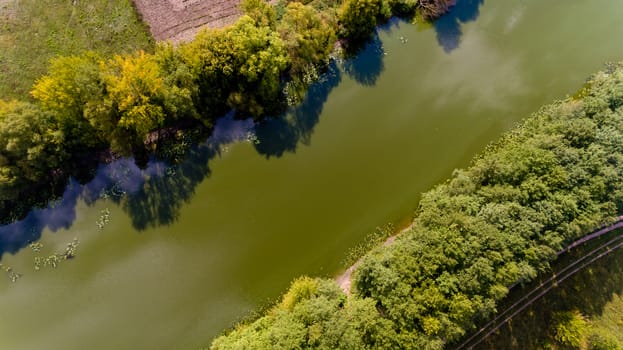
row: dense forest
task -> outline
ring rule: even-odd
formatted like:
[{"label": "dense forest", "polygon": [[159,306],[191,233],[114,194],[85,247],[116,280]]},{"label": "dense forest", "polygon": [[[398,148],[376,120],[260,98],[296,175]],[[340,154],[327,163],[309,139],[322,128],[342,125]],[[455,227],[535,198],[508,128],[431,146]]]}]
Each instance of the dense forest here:
[{"label": "dense forest", "polygon": [[393,244],[376,248],[366,254],[355,272],[351,296],[345,295],[332,280],[305,278],[295,280],[280,302],[259,319],[240,326],[213,342],[212,349],[360,349],[443,349],[458,341],[478,323],[494,315],[498,304],[507,295],[510,286],[527,282],[548,269],[559,250],[572,241],[623,212],[623,64],[616,64],[593,76],[581,91],[573,97],[544,107],[475,158],[469,168],[455,171],[451,179],[423,195],[412,229],[399,235]]},{"label": "dense forest", "polygon": [[450,0],[317,0],[301,2],[282,1],[275,7],[259,0],[245,0],[240,4],[244,15],[231,27],[204,30],[191,42],[175,47],[167,43],[160,43],[153,53],[139,52],[106,58],[93,52],[53,59],[46,75],[38,79],[31,92],[34,101],[0,101],[0,216],[3,222],[11,221],[25,214],[30,206],[58,194],[69,177],[84,169],[97,151],[110,150],[117,155],[134,155],[138,163],[144,164],[157,147],[163,129],[197,128],[210,129],[216,119],[232,109],[241,117],[259,118],[278,114],[288,105],[300,102],[308,87],[325,69],[337,45],[346,54],[356,52],[357,48],[371,36],[377,24],[395,14],[433,18],[448,10]]}]

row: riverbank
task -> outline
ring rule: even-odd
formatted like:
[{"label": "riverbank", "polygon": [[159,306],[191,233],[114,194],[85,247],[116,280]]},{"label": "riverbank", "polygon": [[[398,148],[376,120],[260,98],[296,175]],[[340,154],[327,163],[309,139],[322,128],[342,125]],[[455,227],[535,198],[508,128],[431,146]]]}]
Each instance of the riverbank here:
[{"label": "riverbank", "polygon": [[[574,248],[598,238],[612,231],[623,227],[623,216],[619,216],[614,219],[614,222],[606,225],[602,225],[597,229],[594,230],[577,240],[568,245],[563,249],[557,252],[556,255],[559,256],[569,251]],[[334,279],[342,291],[349,297],[352,283],[352,276],[361,263],[363,257],[361,257],[344,271]],[[413,229],[415,223],[413,223],[402,229],[397,233],[392,235],[385,240],[380,246],[386,247],[394,243],[399,235],[403,234]],[[509,287],[509,289],[513,289],[514,285]]]},{"label": "riverbank", "polygon": [[[379,29],[374,47],[389,53],[382,56],[380,74],[365,74],[365,86],[348,72],[375,72],[373,50],[367,50],[328,84],[315,86],[306,107],[291,111],[283,120],[270,120],[255,127],[249,120],[234,123],[255,134],[261,143],[224,143],[216,157],[189,157],[187,166],[169,168],[156,161],[141,172],[130,158],[99,168],[93,183],[73,186],[65,200],[50,204],[57,209],[53,215],[36,210],[21,226],[28,234],[33,226],[42,228],[41,242],[47,247],[61,246],[76,236],[82,243],[76,259],[44,274],[32,271],[32,252],[28,246],[17,254],[4,254],[3,261],[25,275],[15,285],[8,280],[0,298],[6,336],[0,338],[0,348],[18,350],[45,349],[47,345],[62,343],[67,350],[126,348],[164,350],[172,344],[181,349],[207,348],[211,340],[237,320],[279,297],[298,275],[334,277],[342,268],[344,255],[379,224],[413,216],[421,194],[450,177],[453,169],[467,167],[473,155],[544,103],[573,92],[605,61],[623,57],[623,46],[599,40],[623,27],[619,20],[623,5],[610,6],[607,13],[599,12],[608,2],[543,3],[532,0],[520,3],[483,3],[478,18],[461,26],[460,47],[447,54],[439,44],[435,27],[396,21]],[[112,199],[93,199],[105,175],[124,177],[129,174],[143,176],[146,182],[120,182],[127,194],[117,202]],[[519,7],[526,8],[513,30],[500,32]],[[95,223],[107,206],[111,211],[109,224],[100,232]],[[542,59],[542,48],[554,44],[548,60]],[[574,18],[573,27],[566,21],[550,20]],[[218,129],[230,122],[221,119]],[[36,310],[37,318],[24,310]],[[573,50],[579,45],[591,50]]]},{"label": "riverbank", "polygon": [[[355,271],[361,263],[363,257],[361,257],[358,259],[342,273],[335,278],[336,282],[342,291],[348,296],[350,296],[351,287],[352,283],[352,276]],[[382,244],[382,246],[387,246],[393,244],[397,237],[399,235],[409,230],[414,226],[412,224],[393,235],[387,238]]]}]

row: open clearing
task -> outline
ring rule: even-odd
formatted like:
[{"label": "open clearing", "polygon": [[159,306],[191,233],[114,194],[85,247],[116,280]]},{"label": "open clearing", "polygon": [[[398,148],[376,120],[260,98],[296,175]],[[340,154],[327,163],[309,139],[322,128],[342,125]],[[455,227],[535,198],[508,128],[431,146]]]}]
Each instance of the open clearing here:
[{"label": "open clearing", "polygon": [[26,99],[34,81],[46,72],[50,58],[75,54],[88,50],[96,51],[105,57],[109,57],[116,53],[131,52],[138,50],[152,51],[153,42],[144,24],[140,20],[129,0],[0,0],[0,99]]}]

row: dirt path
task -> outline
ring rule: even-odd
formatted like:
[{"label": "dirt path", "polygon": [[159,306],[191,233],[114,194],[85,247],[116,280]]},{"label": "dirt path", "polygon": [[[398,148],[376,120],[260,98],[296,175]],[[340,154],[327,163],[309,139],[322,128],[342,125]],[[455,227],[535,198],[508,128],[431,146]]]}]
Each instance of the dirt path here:
[{"label": "dirt path", "polygon": [[9,24],[12,19],[13,21],[17,6],[17,0],[0,0],[0,23]]},{"label": "dirt path", "polygon": [[[340,288],[344,291],[346,295],[350,295],[351,286],[352,282],[352,276],[353,272],[357,269],[361,262],[362,258],[360,258],[343,273],[336,277],[336,281]],[[409,230],[413,227],[413,223],[407,227],[403,229],[396,234],[389,237],[383,244],[383,246],[387,246],[393,243],[398,235]]]},{"label": "dirt path", "polygon": [[155,40],[160,41],[169,40],[175,44],[192,40],[202,26],[207,26],[213,28],[222,27],[231,24],[239,17],[240,13],[238,7],[240,0],[133,0],[134,5],[145,23],[147,23]]}]

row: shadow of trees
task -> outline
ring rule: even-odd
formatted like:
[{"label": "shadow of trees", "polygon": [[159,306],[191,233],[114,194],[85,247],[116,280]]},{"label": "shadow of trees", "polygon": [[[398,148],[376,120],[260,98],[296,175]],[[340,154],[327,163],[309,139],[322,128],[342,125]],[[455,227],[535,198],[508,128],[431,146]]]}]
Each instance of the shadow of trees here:
[{"label": "shadow of trees", "polygon": [[437,41],[446,53],[449,53],[459,47],[462,34],[462,25],[465,23],[476,20],[480,13],[480,7],[484,2],[484,0],[456,0],[456,4],[451,8],[449,12],[438,19],[433,24],[436,33]]},{"label": "shadow of trees", "polygon": [[70,228],[76,219],[76,205],[80,199],[89,205],[101,200],[107,200],[120,206],[130,217],[133,227],[139,231],[152,227],[171,224],[178,220],[181,207],[191,199],[197,186],[210,175],[209,161],[220,153],[221,145],[241,140],[253,126],[252,121],[236,121],[228,115],[213,129],[214,136],[204,143],[190,147],[182,162],[174,165],[152,158],[144,168],[140,168],[132,158],[122,158],[107,164],[100,165],[88,183],[82,185],[72,178],[59,200],[52,202],[45,208],[32,209],[24,219],[0,227],[0,256],[5,253],[15,254],[30,243],[39,240],[43,231],[47,229],[53,232]]},{"label": "shadow of trees", "polygon": [[81,192],[81,185],[72,179],[66,187],[64,192],[60,199],[49,204],[48,208],[36,208],[31,210],[24,219],[4,226],[0,226],[0,257],[5,253],[15,254],[30,243],[40,239],[42,232],[46,227],[55,232],[62,228],[69,228],[76,218],[76,213],[75,208]]},{"label": "shadow of trees", "polygon": [[[302,102],[278,118],[268,118],[256,124],[254,131],[257,138],[255,145],[257,152],[268,158],[273,157],[281,157],[285,152],[295,153],[299,143],[309,145],[314,128],[318,122],[324,106],[328,97],[333,90],[341,82],[343,74],[349,76],[359,84],[365,86],[374,86],[384,70],[384,50],[377,32],[375,32],[372,38],[363,44],[355,55],[339,63],[332,61],[320,80],[310,86]],[[381,28],[390,29],[389,24]]]},{"label": "shadow of trees", "polygon": [[379,77],[384,70],[384,60],[385,52],[377,31],[375,31],[371,39],[365,43],[357,53],[357,54],[344,61],[343,68],[345,73],[359,84],[365,86],[374,86]]},{"label": "shadow of trees", "polygon": [[157,163],[158,175],[148,177],[136,192],[129,195],[121,201],[121,208],[128,214],[134,228],[140,231],[153,227],[172,224],[178,220],[180,210],[183,204],[189,202],[193,195],[198,184],[210,175],[209,160],[217,154],[209,147],[202,145],[191,150],[182,164],[172,166],[162,163]]},{"label": "shadow of trees", "polygon": [[53,232],[71,227],[76,218],[76,206],[80,198],[90,206],[99,200],[108,199],[115,203],[120,203],[126,194],[133,195],[138,193],[146,179],[157,177],[165,163],[155,161],[151,163],[144,169],[140,169],[132,158],[122,158],[107,164],[100,164],[90,177],[89,181],[83,184],[72,178],[68,181],[63,194],[58,200],[50,202],[46,208],[33,208],[23,219],[0,227],[0,256],[5,253],[15,254],[30,243],[39,240],[43,231],[47,229]]},{"label": "shadow of trees", "polygon": [[[543,348],[545,340],[550,336],[549,332],[555,313],[573,310],[579,310],[583,315],[591,317],[601,315],[606,304],[612,300],[613,294],[623,293],[623,249],[618,249],[607,256],[595,262],[583,270],[564,281],[493,334],[475,348],[483,350],[504,349],[530,350]],[[536,281],[522,288],[512,292],[504,304],[499,306],[498,310],[503,310],[524,293],[539,285],[540,281]],[[568,256],[566,260],[577,258],[590,249],[581,249]],[[565,263],[563,260],[555,264]],[[621,234],[620,230],[617,234]]]},{"label": "shadow of trees", "polygon": [[295,152],[299,142],[309,144],[313,130],[318,122],[325,103],[330,93],[340,82],[342,78],[342,74],[334,60],[329,66],[320,81],[314,83],[310,86],[304,99],[297,107],[293,108],[280,117],[266,119],[255,125],[254,132],[257,139],[255,143],[255,148],[259,154],[263,155],[267,158],[274,157],[280,157],[287,152]]},{"label": "shadow of trees", "polygon": [[152,158],[145,169],[139,169],[135,167],[126,167],[123,176],[116,176],[117,191],[124,195],[114,196],[114,189],[112,199],[119,204],[129,217],[134,228],[139,231],[160,226],[173,224],[179,219],[180,211],[184,204],[189,202],[195,194],[196,187],[212,174],[209,165],[212,159],[219,155],[223,146],[247,139],[254,125],[252,120],[236,120],[232,112],[218,120],[207,141],[190,146],[182,157],[181,161],[174,164]]}]

